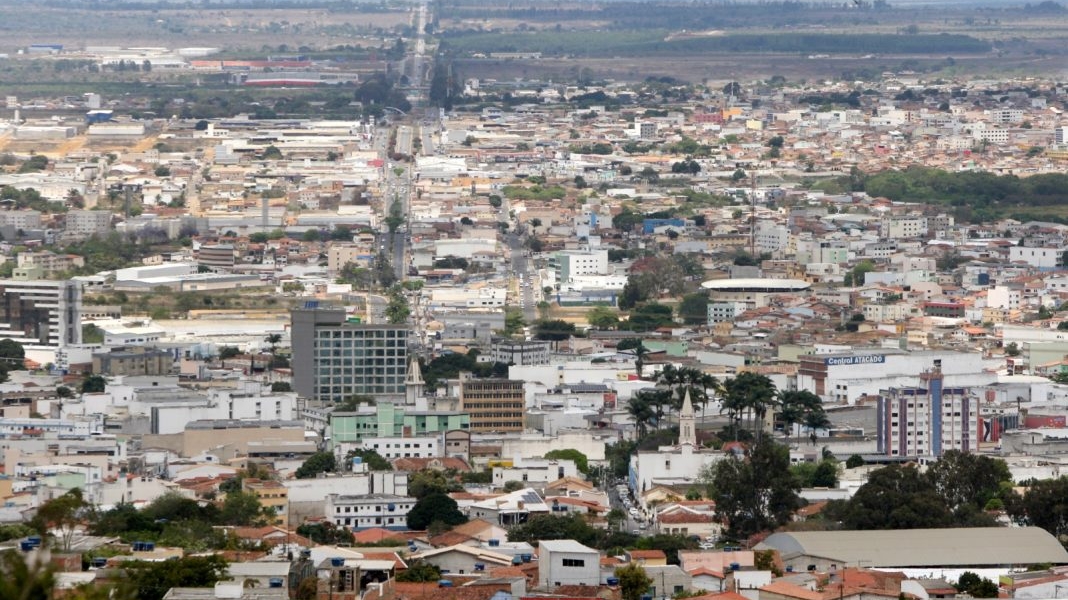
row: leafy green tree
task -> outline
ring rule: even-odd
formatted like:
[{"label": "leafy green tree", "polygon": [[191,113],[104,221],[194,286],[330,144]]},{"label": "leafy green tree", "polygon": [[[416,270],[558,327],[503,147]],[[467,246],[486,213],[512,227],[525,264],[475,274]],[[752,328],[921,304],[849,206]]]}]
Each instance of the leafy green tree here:
[{"label": "leafy green tree", "polygon": [[1003,460],[973,453],[966,453],[955,449],[944,452],[937,462],[929,466],[925,474],[933,485],[935,490],[953,513],[956,521],[962,524],[968,522],[974,514],[983,511],[988,501],[999,498],[1003,487],[1012,485],[1012,477],[1007,465]]},{"label": "leafy green tree", "polygon": [[226,495],[219,512],[219,523],[223,525],[241,526],[256,525],[265,525],[267,519],[273,516],[273,511],[267,510],[261,505],[257,496],[252,493],[237,491]]},{"label": "leafy green tree", "polygon": [[908,466],[891,465],[871,472],[867,481],[850,500],[831,502],[828,506],[826,512],[828,518],[841,522],[843,529],[870,530],[950,527],[954,525],[953,515],[928,479],[914,467]]},{"label": "leafy green tree", "polygon": [[1063,476],[1056,479],[1050,479],[1031,482],[1024,494],[1010,496],[1006,507],[1009,515],[1017,525],[1040,527],[1060,539],[1064,539],[1068,534],[1068,504],[1065,500],[1068,496],[1068,477]]},{"label": "leafy green tree", "polygon": [[405,324],[411,312],[408,300],[400,286],[394,286],[389,293],[389,299],[385,312],[387,319],[390,324]]},{"label": "leafy green tree", "polygon": [[280,393],[285,392],[293,392],[292,387],[289,382],[281,381],[277,381],[271,383],[271,391]]},{"label": "leafy green tree", "polygon": [[84,394],[103,394],[108,384],[108,380],[98,375],[90,375],[81,380],[81,385],[78,391]]},{"label": "leafy green tree", "polygon": [[550,341],[556,343],[568,339],[575,334],[575,325],[566,321],[560,320],[540,320],[535,323],[534,332],[535,339]]},{"label": "leafy green tree", "polygon": [[32,525],[42,537],[52,530],[59,532],[59,539],[60,549],[65,552],[70,550],[72,540],[77,527],[92,506],[84,497],[80,488],[74,488],[65,494],[48,501],[39,507],[36,515],[33,520]]},{"label": "leafy green tree", "polygon": [[708,319],[708,305],[709,303],[707,295],[702,293],[692,293],[683,297],[677,308],[678,317],[686,324],[695,325],[702,325],[707,323]]},{"label": "leafy green tree", "polygon": [[336,471],[336,459],[333,453],[324,451],[315,453],[307,459],[304,462],[295,472],[296,478],[301,479],[315,478],[320,473]]},{"label": "leafy green tree", "polygon": [[586,474],[589,472],[588,459],[586,455],[575,449],[557,449],[545,454],[544,458],[552,460],[559,459],[574,461],[579,472]]},{"label": "leafy green tree", "polygon": [[995,598],[999,597],[999,586],[994,582],[989,579],[981,577],[975,573],[970,571],[966,571],[960,575],[957,583],[953,586],[961,593],[965,593],[974,598]]},{"label": "leafy green tree", "polygon": [[467,522],[467,517],[459,510],[456,501],[443,493],[432,493],[419,499],[408,513],[407,518],[407,524],[410,529],[417,530],[425,530],[432,522],[441,521],[449,526],[459,525]]},{"label": "leafy green tree", "polygon": [[621,596],[622,600],[641,600],[642,596],[645,595],[653,583],[653,579],[649,577],[643,567],[636,563],[630,563],[615,570],[615,575],[619,580]]},{"label": "leafy green tree", "polygon": [[502,488],[505,493],[509,493],[517,491],[525,487],[523,482],[516,480],[510,480],[505,482]]},{"label": "leafy green tree", "polygon": [[862,260],[852,269],[845,274],[843,282],[845,286],[859,286],[864,285],[865,278],[865,274],[874,270],[875,264],[870,260]]},{"label": "leafy green tree", "polygon": [[525,326],[525,321],[523,316],[523,312],[519,307],[509,306],[505,308],[505,321],[504,334],[510,336],[515,335],[521,332]]},{"label": "leafy green tree", "polygon": [[836,488],[838,484],[838,466],[836,461],[832,460],[822,460],[815,463],[810,462],[800,463],[790,468],[792,472],[798,480],[801,486],[805,488]]},{"label": "leafy green tree", "polygon": [[716,515],[728,522],[728,535],[737,539],[746,539],[757,533],[773,529],[788,522],[795,511],[804,504],[798,493],[800,486],[790,469],[789,451],[786,447],[767,439],[757,442],[748,449],[744,458],[728,458],[714,465],[712,476],[713,498],[716,503]]},{"label": "leafy green tree", "polygon": [[449,481],[441,471],[430,469],[424,469],[410,474],[408,487],[410,495],[415,498],[421,499],[427,496],[438,494],[445,494],[451,490],[451,486]]},{"label": "leafy green tree", "polygon": [[590,326],[595,328],[604,330],[615,328],[619,323],[619,319],[617,313],[607,306],[596,306],[586,313],[586,319]]},{"label": "leafy green tree", "polygon": [[349,452],[346,457],[350,462],[353,457],[361,458],[362,463],[366,464],[371,471],[392,471],[393,469],[391,464],[388,460],[372,449],[356,449]]},{"label": "leafy green tree", "polygon": [[296,533],[320,544],[331,545],[345,544],[352,545],[354,542],[354,536],[352,532],[346,528],[337,526],[328,520],[312,523],[305,523],[297,527]]},{"label": "leafy green tree", "polygon": [[668,327],[674,324],[673,312],[670,307],[662,304],[650,302],[639,306],[631,312],[628,322],[629,327],[635,331],[642,332],[654,330],[661,327]]},{"label": "leafy green tree", "polygon": [[172,587],[210,587],[223,578],[227,570],[227,562],[217,554],[209,556],[191,556],[160,562],[128,561],[123,564],[126,576],[135,590],[138,600],[161,600]]},{"label": "leafy green tree", "polygon": [[4,576],[0,578],[0,598],[14,600],[44,600],[53,598],[55,581],[52,571],[28,560],[14,550],[8,550],[0,553],[0,571]]},{"label": "leafy green tree", "polygon": [[227,360],[238,356],[241,354],[241,350],[239,348],[232,346],[221,346],[219,350],[218,356],[220,360]]},{"label": "leafy green tree", "polygon": [[847,459],[846,463],[846,467],[851,469],[863,466],[865,463],[863,457],[857,454],[853,454]]},{"label": "leafy green tree", "polygon": [[399,572],[396,577],[396,581],[401,582],[421,583],[441,581],[441,571],[437,566],[418,559],[411,562],[406,570]]},{"label": "leafy green tree", "polygon": [[508,541],[513,542],[524,542],[536,544],[541,540],[571,539],[590,546],[598,546],[599,535],[597,530],[587,523],[583,517],[577,514],[571,514],[564,516],[558,516],[550,514],[540,514],[531,517],[527,522],[510,528],[508,532]]}]

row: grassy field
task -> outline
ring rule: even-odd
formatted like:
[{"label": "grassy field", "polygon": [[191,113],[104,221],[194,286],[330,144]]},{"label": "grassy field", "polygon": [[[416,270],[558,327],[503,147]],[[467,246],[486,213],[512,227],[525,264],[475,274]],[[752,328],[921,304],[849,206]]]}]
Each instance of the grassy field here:
[{"label": "grassy field", "polygon": [[75,48],[90,46],[213,47],[228,49],[242,48],[259,50],[265,46],[275,48],[283,44],[295,51],[302,46],[314,49],[346,45],[378,46],[409,26],[412,16],[406,8],[387,12],[333,12],[322,9],[297,10],[261,8],[214,10],[161,9],[157,10],[90,10],[74,8],[36,7],[29,11],[24,4],[0,3],[0,52],[15,54],[18,49],[37,43],[56,43]]},{"label": "grassy field", "polygon": [[668,38],[668,32],[661,30],[636,30],[630,31],[554,31],[464,34],[444,37],[443,44],[460,53],[537,52],[553,56],[606,57],[691,56],[697,54],[738,53],[784,53],[926,55],[944,56],[984,54],[991,51],[991,44],[969,36],[954,34],[932,34],[838,33],[781,33],[774,35],[751,33],[727,33],[715,35]]}]

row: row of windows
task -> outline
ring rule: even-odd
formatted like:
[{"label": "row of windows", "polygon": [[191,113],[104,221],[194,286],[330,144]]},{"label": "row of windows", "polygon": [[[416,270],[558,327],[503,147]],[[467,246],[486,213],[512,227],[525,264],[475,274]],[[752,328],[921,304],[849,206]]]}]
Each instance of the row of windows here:
[{"label": "row of windows", "polygon": [[476,410],[492,408],[506,408],[516,410],[521,410],[528,407],[523,401],[511,402],[469,402],[466,397],[464,400],[464,410],[472,409]]},{"label": "row of windows", "polygon": [[567,567],[585,567],[585,559],[577,559],[563,558],[562,561],[562,566]]},{"label": "row of windows", "polygon": [[[335,512],[339,514],[343,513],[350,514],[354,512],[360,512],[356,506],[357,510],[353,510],[354,506],[337,506]],[[411,505],[405,504],[389,504],[387,508],[388,512],[392,512],[397,509],[409,509]],[[374,512],[382,512],[384,508],[380,505],[375,505],[375,509]],[[345,511],[341,511],[343,507]]]},{"label": "row of windows", "polygon": [[521,428],[523,423],[515,421],[493,421],[481,422],[474,423],[473,426],[483,429],[498,429]]},{"label": "row of windows", "polygon": [[[354,524],[353,521],[356,521],[355,525],[366,524],[383,524],[383,517],[376,517],[372,518],[345,518],[343,519],[339,518],[335,519],[335,524],[339,526],[343,525],[350,526]],[[392,524],[396,523],[403,524],[405,519],[401,518],[389,517],[384,519],[386,524]]]},{"label": "row of windows", "polygon": [[481,423],[483,419],[492,418],[499,418],[522,419],[523,413],[507,412],[487,412],[483,413],[471,413],[472,420],[476,420]]},{"label": "row of windows", "polygon": [[317,339],[407,339],[408,330],[357,330],[353,329],[333,330],[319,328],[315,331]]}]

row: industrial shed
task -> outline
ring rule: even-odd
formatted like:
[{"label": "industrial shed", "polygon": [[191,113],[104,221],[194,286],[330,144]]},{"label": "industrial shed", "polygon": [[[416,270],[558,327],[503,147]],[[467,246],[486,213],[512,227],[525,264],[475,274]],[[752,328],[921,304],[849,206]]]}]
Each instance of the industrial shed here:
[{"label": "industrial shed", "polygon": [[986,528],[962,528],[867,531],[824,531],[775,533],[758,545],[758,549],[778,550],[785,565],[795,571],[813,570],[824,571],[849,567],[889,568],[948,567],[990,567],[1021,566],[1046,563],[1057,565],[1068,563],[1068,551],[1049,533],[1037,527],[990,527]]}]

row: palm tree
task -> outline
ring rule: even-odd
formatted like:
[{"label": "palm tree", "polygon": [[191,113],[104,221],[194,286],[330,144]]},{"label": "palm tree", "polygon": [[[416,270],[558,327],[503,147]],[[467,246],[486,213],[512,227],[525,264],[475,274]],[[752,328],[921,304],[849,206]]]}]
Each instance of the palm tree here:
[{"label": "palm tree", "polygon": [[641,379],[643,367],[645,362],[645,357],[649,354],[649,350],[640,342],[633,350],[635,357],[635,367],[637,376]]},{"label": "palm tree", "polygon": [[815,445],[816,437],[816,430],[828,427],[831,423],[821,405],[816,408],[808,412],[804,418],[804,424],[810,433],[810,441]]},{"label": "palm tree", "polygon": [[634,396],[628,401],[627,410],[634,420],[638,431],[639,437],[644,438],[648,432],[648,425],[655,419],[655,414],[648,400],[639,393]]},{"label": "palm tree", "polygon": [[751,426],[752,420],[760,419],[760,425],[756,432],[757,440],[761,439],[763,432],[763,419],[766,415],[768,410],[775,405],[776,388],[768,377],[750,372],[745,372],[726,382],[725,387],[724,404],[729,406],[737,414],[742,413],[746,414]]},{"label": "palm tree", "polygon": [[817,410],[822,412],[822,403],[820,398],[808,390],[781,390],[778,395],[778,400],[780,408],[780,417],[784,424],[784,433],[789,437],[793,424],[805,422],[809,414]]}]

